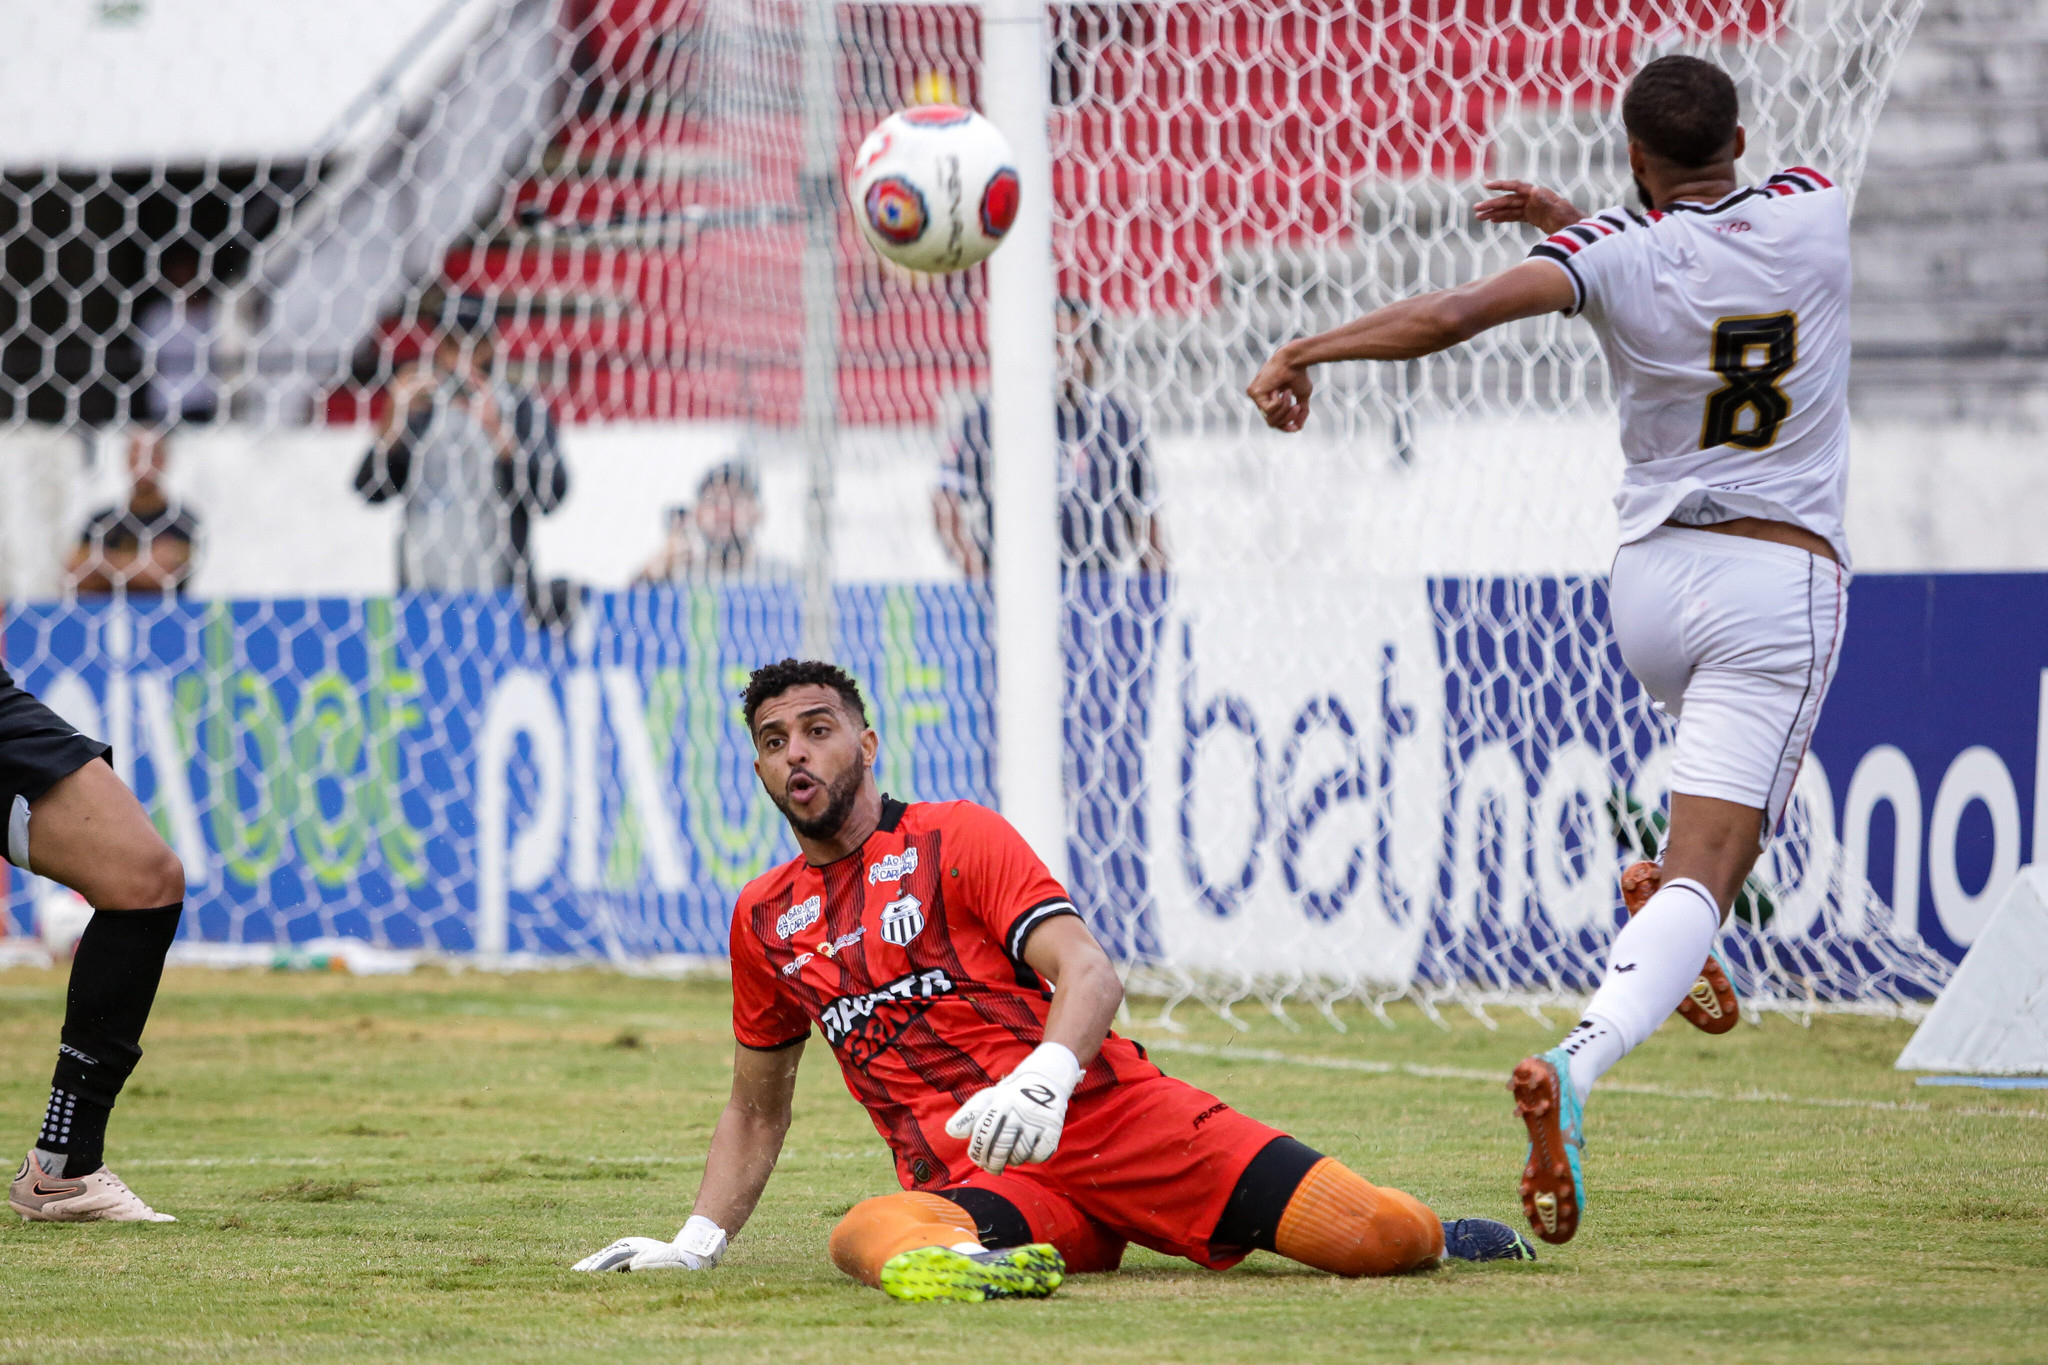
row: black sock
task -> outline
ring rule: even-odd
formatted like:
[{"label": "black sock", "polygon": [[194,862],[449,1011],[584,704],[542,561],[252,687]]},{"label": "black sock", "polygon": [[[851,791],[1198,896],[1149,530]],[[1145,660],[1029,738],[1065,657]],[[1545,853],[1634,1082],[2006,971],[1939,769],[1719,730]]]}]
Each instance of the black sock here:
[{"label": "black sock", "polygon": [[139,1040],[159,986],[164,960],[176,932],[182,904],[152,910],[95,912],[79,941],[70,974],[65,1019],[49,1104],[37,1148],[66,1158],[60,1176],[88,1175],[103,1163],[105,1129],[115,1098],[142,1055]]},{"label": "black sock", "polygon": [[[39,1152],[49,1153],[60,1159],[51,1175],[88,1174],[103,1163],[104,1135],[111,1109],[72,1091],[53,1086],[36,1146]],[[71,1170],[74,1158],[78,1165],[78,1171]]]}]

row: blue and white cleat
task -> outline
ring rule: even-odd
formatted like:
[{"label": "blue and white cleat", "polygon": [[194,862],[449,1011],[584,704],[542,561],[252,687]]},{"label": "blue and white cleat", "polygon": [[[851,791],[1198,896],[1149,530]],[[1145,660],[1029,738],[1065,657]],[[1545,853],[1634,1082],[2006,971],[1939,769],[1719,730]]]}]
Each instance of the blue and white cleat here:
[{"label": "blue and white cleat", "polygon": [[1528,1239],[1505,1223],[1485,1218],[1469,1218],[1443,1221],[1444,1253],[1446,1258],[1475,1262],[1487,1262],[1503,1260],[1533,1261],[1537,1259],[1535,1249]]},{"label": "blue and white cleat", "polygon": [[1570,1057],[1561,1047],[1524,1059],[1515,1069],[1510,1083],[1517,1114],[1526,1124],[1529,1144],[1527,1161],[1519,1186],[1525,1212],[1537,1237],[1554,1244],[1566,1243],[1575,1235],[1585,1204],[1581,1157],[1584,1144],[1583,1111],[1569,1077]]}]

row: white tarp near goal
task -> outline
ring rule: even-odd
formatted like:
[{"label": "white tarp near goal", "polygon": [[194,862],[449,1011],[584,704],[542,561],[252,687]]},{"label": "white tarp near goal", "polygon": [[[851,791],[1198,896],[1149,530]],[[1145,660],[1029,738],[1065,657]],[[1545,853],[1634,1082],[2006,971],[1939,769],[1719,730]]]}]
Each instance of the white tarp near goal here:
[{"label": "white tarp near goal", "polygon": [[1979,1075],[2048,1075],[2048,866],[2036,865],[2023,870],[1896,1063],[1898,1070],[1942,1071]]}]

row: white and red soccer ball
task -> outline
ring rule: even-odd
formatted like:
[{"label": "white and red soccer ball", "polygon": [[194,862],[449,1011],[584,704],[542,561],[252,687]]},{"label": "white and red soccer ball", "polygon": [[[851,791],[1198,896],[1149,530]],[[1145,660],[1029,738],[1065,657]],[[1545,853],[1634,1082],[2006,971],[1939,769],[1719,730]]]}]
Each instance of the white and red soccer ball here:
[{"label": "white and red soccer ball", "polygon": [[855,156],[850,187],[855,217],[864,235],[882,255],[902,266],[927,273],[948,273],[972,266],[991,254],[1009,231],[1018,209],[1020,185],[1009,144],[991,122],[974,112],[948,103],[915,106],[888,116],[868,135]]}]

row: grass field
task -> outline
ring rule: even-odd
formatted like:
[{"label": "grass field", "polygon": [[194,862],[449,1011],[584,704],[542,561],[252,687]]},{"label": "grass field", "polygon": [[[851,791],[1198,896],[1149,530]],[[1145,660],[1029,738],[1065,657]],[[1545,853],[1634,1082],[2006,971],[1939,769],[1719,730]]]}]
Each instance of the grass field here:
[{"label": "grass field", "polygon": [[[883,1147],[816,1042],[799,1090],[797,1123],[776,1181],[723,1268],[707,1274],[577,1276],[566,1264],[624,1232],[671,1235],[686,1213],[730,1070],[725,988],[586,973],[351,978],[173,971],[113,1130],[114,1167],[177,1225],[0,1228],[0,1363],[126,1360],[1311,1361],[1444,1360],[2038,1360],[2048,1356],[2048,1104],[2038,1095],[1921,1089],[1888,1068],[1910,1029],[1867,1019],[1771,1020],[1712,1041],[1674,1022],[1616,1071],[1590,1109],[1590,1213],[1577,1241],[1531,1265],[1456,1268],[1389,1281],[1342,1282],[1264,1255],[1223,1276],[1134,1249],[1119,1275],[1076,1278],[1047,1303],[901,1306],[838,1276],[822,1254],[827,1229],[856,1199],[893,1187]],[[1512,1187],[1522,1145],[1498,1077],[1567,1022],[1496,1014],[1497,1032],[1461,1017],[1447,1033],[1411,1015],[1393,1032],[1360,1015],[1344,1036],[1313,1022],[1294,1034],[1258,1014],[1248,1035],[1184,1009],[1185,1034],[1134,1025],[1165,1068],[1448,1213],[1517,1217]],[[0,972],[0,1098],[18,1149],[34,1137],[62,1006],[62,972]]]}]

